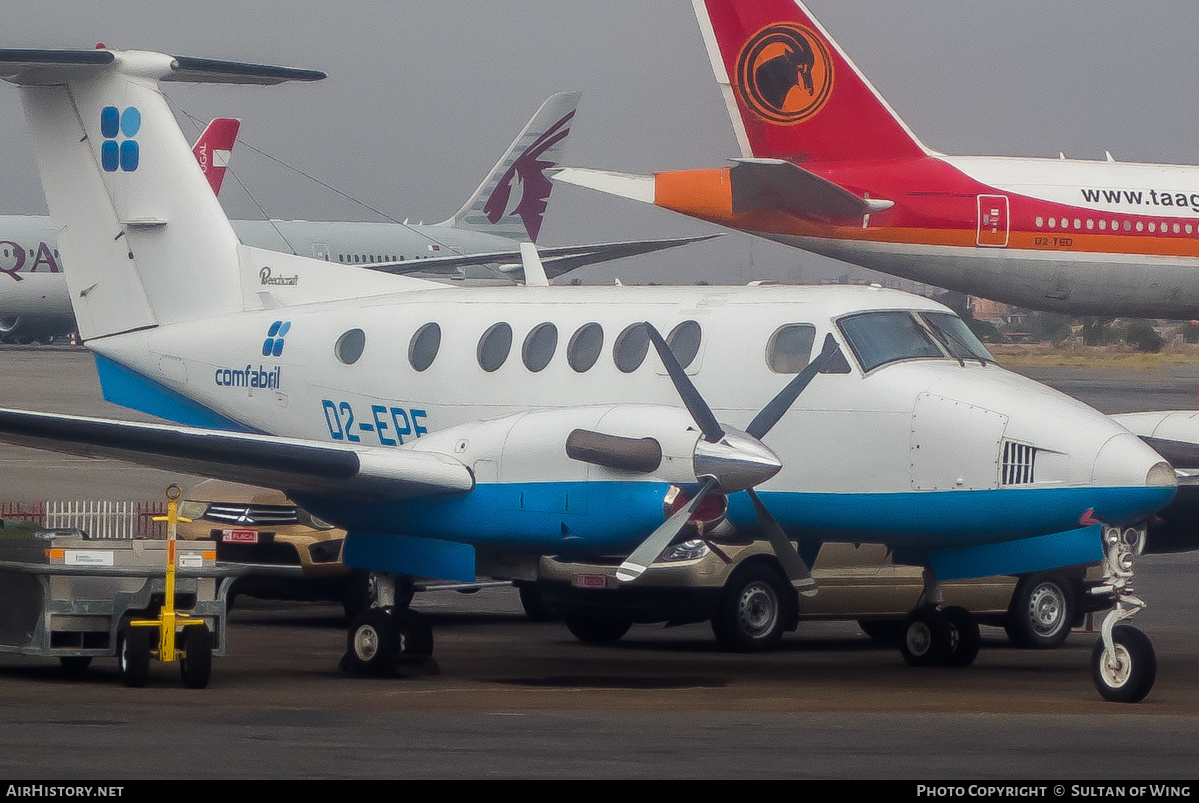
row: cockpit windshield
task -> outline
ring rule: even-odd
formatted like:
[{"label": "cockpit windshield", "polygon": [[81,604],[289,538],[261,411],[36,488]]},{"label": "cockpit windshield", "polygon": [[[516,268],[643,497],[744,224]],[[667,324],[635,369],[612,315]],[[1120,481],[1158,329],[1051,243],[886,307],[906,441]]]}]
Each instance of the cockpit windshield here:
[{"label": "cockpit windshield", "polygon": [[865,372],[891,362],[913,359],[942,359],[950,357],[961,362],[968,359],[983,362],[995,362],[993,357],[959,317],[951,313],[896,311],[879,311],[850,315],[837,322],[843,335]]}]

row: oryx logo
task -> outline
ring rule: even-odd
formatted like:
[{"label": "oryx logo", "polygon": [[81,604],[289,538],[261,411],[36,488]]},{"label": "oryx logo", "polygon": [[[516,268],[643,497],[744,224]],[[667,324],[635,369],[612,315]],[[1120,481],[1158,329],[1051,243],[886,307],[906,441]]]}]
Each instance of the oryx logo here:
[{"label": "oryx logo", "polygon": [[782,23],[768,26],[752,37],[744,47],[738,60],[736,83],[743,100],[755,114],[771,122],[782,124],[795,124],[810,118],[822,109],[830,97],[834,80],[833,62],[825,43],[813,30],[799,25]]},{"label": "oryx logo", "polygon": [[281,356],[285,343],[284,338],[288,332],[291,326],[291,322],[275,321],[269,328],[267,337],[264,342],[262,350],[262,356],[267,357],[273,356],[277,357]]},{"label": "oryx logo", "polygon": [[[575,114],[573,110],[552,126],[525,149],[501,178],[488,199],[483,210],[491,224],[495,225],[510,214],[519,215],[530,238],[536,241],[553,187],[543,170],[554,166],[554,162],[543,160],[542,156],[568,136],[570,132],[569,125]],[[512,208],[513,184],[517,180],[520,184],[520,201]]]},{"label": "oryx logo", "polygon": [[104,138],[101,148],[101,162],[103,170],[107,172],[125,171],[132,172],[138,168],[140,155],[138,143],[134,138],[141,129],[141,116],[137,107],[128,107],[122,111],[110,105],[101,111],[101,132]]}]

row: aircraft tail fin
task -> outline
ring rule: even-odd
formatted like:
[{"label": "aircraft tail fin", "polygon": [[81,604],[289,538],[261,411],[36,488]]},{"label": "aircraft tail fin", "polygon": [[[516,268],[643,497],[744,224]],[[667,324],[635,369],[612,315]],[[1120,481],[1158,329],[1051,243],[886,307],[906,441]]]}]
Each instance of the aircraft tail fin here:
[{"label": "aircraft tail fin", "polygon": [[193,154],[209,182],[214,194],[219,196],[223,181],[240,128],[240,120],[233,118],[214,118],[201,134],[193,148]]},{"label": "aircraft tail fin", "polygon": [[777,158],[796,163],[918,157],[929,153],[800,0],[693,0],[696,15],[744,157]]},{"label": "aircraft tail fin", "polygon": [[65,51],[0,49],[0,78],[18,85],[33,138],[42,183],[67,269],[65,274],[81,335],[88,339],[243,309],[240,243],[206,180],[158,86],[159,82],[245,83],[270,85],[292,80],[319,80],[323,72],[182,57],[138,51]]},{"label": "aircraft tail fin", "polygon": [[537,240],[553,186],[545,172],[560,163],[581,94],[577,92],[557,93],[547,99],[465,205],[450,219],[440,224],[504,236],[519,241]]}]

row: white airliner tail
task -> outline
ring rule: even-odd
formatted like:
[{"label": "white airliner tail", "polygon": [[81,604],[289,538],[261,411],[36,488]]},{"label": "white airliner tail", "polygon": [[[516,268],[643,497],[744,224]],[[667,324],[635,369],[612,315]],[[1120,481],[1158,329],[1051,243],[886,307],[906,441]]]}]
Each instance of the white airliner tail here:
[{"label": "white airliner tail", "polygon": [[546,100],[472,196],[455,216],[441,224],[503,236],[519,241],[537,241],[553,185],[545,173],[560,164],[581,93],[557,93]]},{"label": "white airliner tail", "polygon": [[273,84],[293,80],[315,80],[325,77],[319,72],[170,56],[151,52],[97,50],[85,51],[0,50],[0,77],[20,86],[26,115],[34,138],[39,170],[67,270],[68,286],[81,335],[87,339],[243,309],[239,242],[158,87],[158,81]]}]

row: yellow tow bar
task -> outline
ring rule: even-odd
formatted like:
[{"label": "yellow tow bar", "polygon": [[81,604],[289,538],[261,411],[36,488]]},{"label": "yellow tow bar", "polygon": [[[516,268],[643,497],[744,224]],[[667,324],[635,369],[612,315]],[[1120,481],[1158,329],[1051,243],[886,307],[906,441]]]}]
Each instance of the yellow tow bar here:
[{"label": "yellow tow bar", "polygon": [[128,623],[131,628],[154,628],[158,630],[157,649],[150,649],[151,656],[162,662],[173,662],[187,657],[187,652],[176,648],[176,637],[184,628],[205,625],[205,619],[175,611],[176,548],[177,522],[191,523],[190,519],[178,516],[178,501],[183,493],[179,484],[172,484],[166,489],[167,515],[152,518],[155,522],[166,521],[168,526],[168,544],[166,565],[165,600],[157,619],[132,620]]}]

